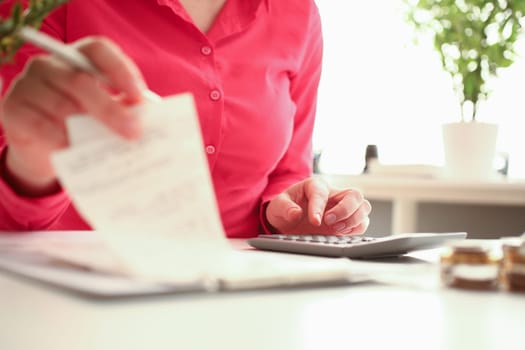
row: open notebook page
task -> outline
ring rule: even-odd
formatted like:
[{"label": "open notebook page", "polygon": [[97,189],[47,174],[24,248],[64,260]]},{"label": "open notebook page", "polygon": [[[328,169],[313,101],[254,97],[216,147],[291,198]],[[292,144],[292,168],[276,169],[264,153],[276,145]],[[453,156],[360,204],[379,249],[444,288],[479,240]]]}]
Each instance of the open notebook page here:
[{"label": "open notebook page", "polygon": [[283,287],[302,285],[326,285],[355,283],[370,280],[369,276],[361,271],[353,271],[353,264],[346,260],[253,251],[231,251],[223,256],[224,261],[217,261],[207,269],[206,273],[191,281],[178,278],[160,281],[131,276],[122,273],[113,251],[107,247],[96,231],[42,231],[38,232],[1,232],[0,237],[0,269],[4,269],[85,295],[105,298],[136,295],[243,289]]}]

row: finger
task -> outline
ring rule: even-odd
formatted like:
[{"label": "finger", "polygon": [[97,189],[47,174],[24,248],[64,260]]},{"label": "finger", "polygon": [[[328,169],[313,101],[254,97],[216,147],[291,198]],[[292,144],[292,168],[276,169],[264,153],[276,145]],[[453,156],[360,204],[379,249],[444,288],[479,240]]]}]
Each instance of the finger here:
[{"label": "finger", "polygon": [[329,190],[328,186],[325,182],[318,179],[311,179],[305,183],[305,187],[304,191],[308,200],[308,215],[309,221],[312,225],[319,226],[322,224],[322,216],[324,212],[328,199],[329,195]]},{"label": "finger", "polygon": [[359,208],[348,218],[344,220],[338,222],[331,226],[335,233],[340,234],[354,233],[354,229],[360,225],[368,220],[369,213],[371,212],[371,205],[366,199]]},{"label": "finger", "polygon": [[360,191],[351,189],[353,190],[346,190],[337,192],[330,198],[330,202],[334,203],[333,207],[326,211],[324,218],[325,225],[331,226],[341,221],[349,218],[362,204],[364,200],[363,196]]},{"label": "finger", "polygon": [[[80,72],[75,72],[73,77],[69,84],[65,85],[60,82],[48,82],[54,85],[64,93],[69,93],[81,107],[87,113],[104,124],[117,133],[127,138],[133,139],[138,138],[141,134],[141,127],[139,119],[126,107],[114,99],[103,89],[87,74]],[[71,88],[71,86],[76,86],[79,88]],[[74,91],[67,92],[71,89]]]},{"label": "finger", "polygon": [[[51,189],[56,189],[55,173],[50,161],[49,153],[67,146],[67,138],[63,122],[48,114],[35,103],[48,98],[47,90],[43,88],[42,95],[37,95],[40,88],[36,86],[24,88],[23,85],[13,84],[2,104],[2,121],[6,138],[10,146],[6,162],[11,174],[22,187],[20,190],[27,195],[46,194]],[[29,93],[20,93],[16,90],[21,86],[23,91]],[[39,98],[31,98],[35,96]]]},{"label": "finger", "polygon": [[35,147],[41,150],[54,150],[62,148],[67,145],[67,138],[64,129],[59,126],[51,117],[45,115],[43,111],[29,103],[18,103],[7,98],[3,108],[4,119],[3,120],[5,133],[10,143],[18,144],[23,147]]},{"label": "finger", "polygon": [[364,234],[368,228],[370,223],[370,220],[367,216],[367,218],[357,226],[351,229],[348,233],[349,234]]},{"label": "finger", "polygon": [[271,200],[267,207],[266,212],[266,216],[268,221],[271,225],[279,230],[283,230],[287,228],[295,225],[302,219],[303,212],[300,206],[292,200],[290,196],[286,192],[277,196]]},{"label": "finger", "polygon": [[366,220],[371,212],[372,208],[370,203],[368,200],[364,200],[361,206],[355,211],[351,217],[347,219],[346,223],[349,227],[354,228],[356,227]]},{"label": "finger", "polygon": [[91,38],[79,41],[74,45],[83,53],[84,53],[100,72],[105,77],[109,80],[111,87],[124,94],[131,100],[141,101],[142,93],[145,88],[145,84],[139,69],[125,53],[113,42],[105,38],[97,38],[91,37]]},{"label": "finger", "polygon": [[[76,113],[81,112],[81,109],[75,101],[69,98],[56,89],[40,79],[22,79],[13,90],[12,98],[20,102],[17,103],[30,105],[42,113],[46,117],[51,118],[58,125],[63,127],[65,118],[70,115]],[[38,98],[34,98],[34,96],[38,96]]]},{"label": "finger", "polygon": [[[95,78],[87,73],[76,70],[62,63],[47,57],[38,58],[31,62],[31,65],[27,73],[28,79],[42,80],[49,89],[55,91],[61,95],[63,100],[70,100],[74,105],[78,106],[78,110],[87,113],[99,120],[113,130],[123,136],[129,138],[137,138],[141,132],[141,127],[138,119],[124,106],[114,99],[103,89]],[[43,99],[39,99],[39,103],[43,108],[48,109],[53,108],[53,103]]]}]

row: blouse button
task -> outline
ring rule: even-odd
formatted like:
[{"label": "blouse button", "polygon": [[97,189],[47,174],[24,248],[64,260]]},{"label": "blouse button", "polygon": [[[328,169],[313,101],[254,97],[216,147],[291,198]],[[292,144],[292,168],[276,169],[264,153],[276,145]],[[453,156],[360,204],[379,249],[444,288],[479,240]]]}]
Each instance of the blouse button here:
[{"label": "blouse button", "polygon": [[212,48],[209,46],[202,46],[201,49],[201,53],[206,56],[210,55],[212,52]]},{"label": "blouse button", "polygon": [[220,91],[216,90],[212,90],[209,95],[211,100],[216,101],[217,101],[221,98],[221,94]]},{"label": "blouse button", "polygon": [[205,149],[207,154],[214,154],[216,150],[214,146],[212,145],[207,145]]}]

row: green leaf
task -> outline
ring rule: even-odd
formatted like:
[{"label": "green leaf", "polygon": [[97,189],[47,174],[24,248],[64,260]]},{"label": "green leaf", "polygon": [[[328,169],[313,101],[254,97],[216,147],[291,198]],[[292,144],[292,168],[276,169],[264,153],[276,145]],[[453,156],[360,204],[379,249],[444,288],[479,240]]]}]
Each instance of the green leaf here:
[{"label": "green leaf", "polygon": [[30,0],[26,11],[25,12],[20,2],[15,3],[12,8],[9,17],[4,19],[0,19],[0,64],[6,62],[10,61],[18,49],[23,45],[23,41],[16,36],[17,32],[21,27],[26,25],[38,28],[43,20],[50,12],[69,1],[70,0]]},{"label": "green leaf", "polygon": [[[414,3],[409,0],[404,0],[410,16],[406,16],[407,21],[414,24],[414,28],[419,31],[423,30],[432,34],[434,39],[434,49],[439,53],[443,69],[454,77],[455,87],[460,95],[460,102],[463,106],[465,101],[470,101],[476,105],[480,99],[485,99],[489,91],[486,87],[486,80],[496,75],[499,69],[510,67],[514,63],[515,55],[514,45],[523,35],[522,25],[525,21],[525,0],[420,0]],[[418,11],[426,16],[414,16]],[[415,18],[425,18],[423,23]]]}]

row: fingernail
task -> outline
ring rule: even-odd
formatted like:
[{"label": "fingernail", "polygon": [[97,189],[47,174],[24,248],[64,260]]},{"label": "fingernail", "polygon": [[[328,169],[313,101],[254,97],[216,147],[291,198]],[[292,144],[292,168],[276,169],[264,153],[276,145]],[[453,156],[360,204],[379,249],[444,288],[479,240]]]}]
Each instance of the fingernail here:
[{"label": "fingernail", "polygon": [[326,215],[325,220],[326,225],[331,225],[335,223],[336,222],[336,218],[335,214],[331,213],[331,214]]},{"label": "fingernail", "polygon": [[320,213],[316,213],[314,216],[317,224],[320,225],[322,222],[322,218]]},{"label": "fingernail", "polygon": [[346,227],[346,224],[344,223],[340,223],[338,224],[333,226],[333,229],[337,232],[343,231]]},{"label": "fingernail", "polygon": [[123,131],[126,137],[135,138],[141,135],[141,126],[139,122],[136,117],[126,117],[121,126]]}]

